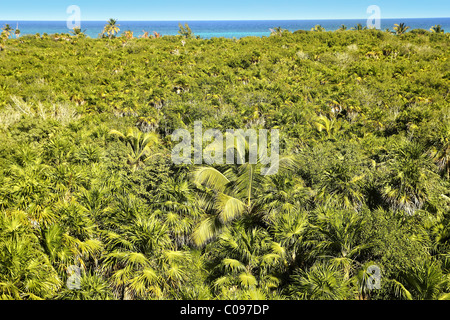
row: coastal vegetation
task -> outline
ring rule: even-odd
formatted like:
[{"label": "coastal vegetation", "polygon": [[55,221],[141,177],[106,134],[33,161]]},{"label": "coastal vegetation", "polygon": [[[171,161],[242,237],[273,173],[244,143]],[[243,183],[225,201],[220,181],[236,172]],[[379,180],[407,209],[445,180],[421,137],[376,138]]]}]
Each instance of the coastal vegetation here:
[{"label": "coastal vegetation", "polygon": [[[354,27],[332,32],[315,25],[313,31],[274,29],[269,37],[198,39],[186,24],[176,36],[120,34],[119,23],[111,18],[99,39],[86,38],[80,28],[67,35],[23,35],[12,38],[13,28],[4,28],[0,56],[0,299],[262,299],[450,299],[450,38],[436,26],[429,30],[412,30],[400,23],[392,32]],[[193,132],[195,121],[202,121],[204,129],[278,129],[280,134],[280,170],[271,176],[260,175],[260,164],[207,165],[173,164],[171,157],[173,131],[181,128]],[[380,287],[371,285],[380,279]]]}]

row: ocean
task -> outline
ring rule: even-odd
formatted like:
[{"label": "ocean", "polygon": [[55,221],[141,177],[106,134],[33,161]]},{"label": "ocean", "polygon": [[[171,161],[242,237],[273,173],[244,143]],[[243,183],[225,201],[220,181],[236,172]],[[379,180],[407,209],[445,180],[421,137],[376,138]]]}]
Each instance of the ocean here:
[{"label": "ocean", "polygon": [[[194,34],[203,38],[209,39],[215,37],[236,38],[240,38],[248,36],[254,36],[261,37],[270,35],[270,28],[279,27],[292,31],[301,30],[309,30],[314,26],[319,24],[328,31],[332,31],[338,29],[342,24],[346,25],[349,29],[359,23],[364,26],[367,25],[367,19],[351,19],[346,20],[266,20],[262,21],[258,20],[236,21],[118,21],[120,32],[119,34],[127,30],[133,31],[135,37],[141,36],[145,30],[152,34],[155,31],[163,35],[176,35],[179,29],[178,24],[183,24],[188,23]],[[64,33],[71,31],[67,26],[66,21],[0,21],[1,28],[7,23],[13,28],[18,27],[23,35]],[[381,30],[388,28],[392,30],[394,24],[403,22],[408,26],[414,29],[420,28],[429,30],[431,26],[440,24],[446,32],[450,32],[450,18],[429,18],[403,19],[399,18],[397,19],[381,19]],[[81,21],[81,27],[86,35],[92,38],[97,38],[102,31],[106,21]]]}]

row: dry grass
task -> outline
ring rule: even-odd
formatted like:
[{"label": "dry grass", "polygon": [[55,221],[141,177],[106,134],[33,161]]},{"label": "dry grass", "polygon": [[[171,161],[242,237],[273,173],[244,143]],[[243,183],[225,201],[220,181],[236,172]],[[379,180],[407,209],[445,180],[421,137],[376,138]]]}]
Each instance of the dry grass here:
[{"label": "dry grass", "polygon": [[11,96],[11,103],[2,110],[0,110],[0,128],[5,130],[10,126],[19,121],[23,117],[32,117],[44,119],[52,119],[57,121],[64,125],[80,118],[74,107],[68,104],[51,104],[50,106],[46,106],[40,102],[36,103],[27,103],[20,98],[15,96]]}]

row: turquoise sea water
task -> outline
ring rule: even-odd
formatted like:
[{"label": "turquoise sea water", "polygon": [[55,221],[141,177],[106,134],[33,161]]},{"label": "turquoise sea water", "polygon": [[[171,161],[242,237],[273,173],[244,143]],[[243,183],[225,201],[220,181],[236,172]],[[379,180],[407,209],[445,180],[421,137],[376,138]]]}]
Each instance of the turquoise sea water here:
[{"label": "turquoise sea water", "polygon": [[[367,19],[355,19],[353,20],[283,20],[279,21],[275,20],[270,21],[268,20],[260,21],[256,20],[240,21],[118,21],[121,32],[128,30],[133,31],[135,36],[141,36],[144,30],[153,33],[154,30],[163,35],[176,35],[179,29],[178,23],[188,23],[194,34],[204,38],[220,37],[231,38],[240,38],[248,36],[270,36],[270,29],[278,26],[291,31],[300,30],[309,30],[313,27],[318,24],[322,25],[328,31],[336,30],[344,23],[349,29],[359,23],[363,25],[367,25]],[[1,28],[7,23],[13,28],[19,27],[22,35],[33,35],[37,33],[44,34],[65,33],[69,32],[66,21],[0,21]],[[402,22],[414,29],[420,28],[428,30],[433,25],[440,24],[446,32],[450,32],[450,18],[437,18],[403,19],[381,19],[381,29],[393,28],[394,24]],[[105,21],[81,21],[81,27],[89,37],[96,38],[102,31]]]}]

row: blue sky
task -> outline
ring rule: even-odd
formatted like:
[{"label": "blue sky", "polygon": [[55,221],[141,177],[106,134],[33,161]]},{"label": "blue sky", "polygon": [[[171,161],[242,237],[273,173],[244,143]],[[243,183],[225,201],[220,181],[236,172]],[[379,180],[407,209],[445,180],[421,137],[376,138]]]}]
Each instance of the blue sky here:
[{"label": "blue sky", "polygon": [[365,12],[369,5],[378,5],[381,10],[381,18],[419,18],[450,17],[450,0],[330,0],[309,1],[299,0],[172,0],[162,0],[158,1],[150,0],[68,0],[42,0],[0,0],[0,20],[65,20],[70,16],[66,12],[67,7],[71,5],[79,5],[81,12],[81,20],[106,20],[112,17],[123,21],[132,20],[257,20],[338,19],[366,19],[370,15]]}]

